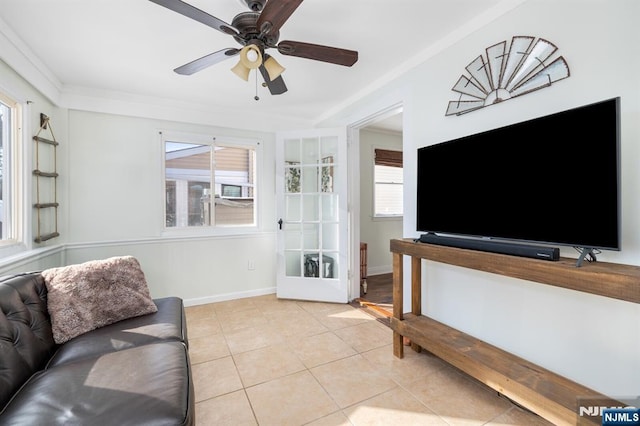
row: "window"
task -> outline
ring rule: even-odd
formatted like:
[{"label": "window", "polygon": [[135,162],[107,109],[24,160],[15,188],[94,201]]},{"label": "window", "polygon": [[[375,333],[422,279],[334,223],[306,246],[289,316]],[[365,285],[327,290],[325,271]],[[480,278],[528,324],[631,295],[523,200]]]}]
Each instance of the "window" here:
[{"label": "window", "polygon": [[165,153],[165,227],[170,228],[251,226],[256,226],[256,168],[258,143],[216,139],[200,136],[172,136],[163,137]]},{"label": "window", "polygon": [[234,185],[222,184],[221,187],[222,197],[237,197],[235,198],[241,197],[241,195],[242,187],[238,185]]},{"label": "window", "polygon": [[403,213],[403,179],[402,152],[382,149],[374,149],[374,217],[380,217],[401,216]]},{"label": "window", "polygon": [[19,209],[17,193],[13,186],[17,183],[14,178],[18,169],[17,164],[14,164],[16,156],[16,150],[19,145],[19,131],[20,109],[18,104],[4,95],[0,93],[0,244],[4,245],[17,242],[18,235],[17,228],[17,224],[14,219],[19,217],[16,209]]}]

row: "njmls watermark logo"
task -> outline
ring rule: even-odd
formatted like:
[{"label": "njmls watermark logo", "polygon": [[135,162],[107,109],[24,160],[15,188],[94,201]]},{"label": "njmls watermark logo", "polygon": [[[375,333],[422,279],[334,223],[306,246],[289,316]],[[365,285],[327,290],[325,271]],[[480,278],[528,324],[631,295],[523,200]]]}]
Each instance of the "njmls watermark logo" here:
[{"label": "njmls watermark logo", "polygon": [[578,425],[626,426],[640,426],[640,396],[636,397],[602,398],[585,397],[578,399],[577,413],[578,415]]},{"label": "njmls watermark logo", "polygon": [[616,409],[612,409],[614,408],[604,410],[602,417],[602,425],[605,426],[624,425],[627,426],[640,426],[640,409],[628,407],[629,408]]}]

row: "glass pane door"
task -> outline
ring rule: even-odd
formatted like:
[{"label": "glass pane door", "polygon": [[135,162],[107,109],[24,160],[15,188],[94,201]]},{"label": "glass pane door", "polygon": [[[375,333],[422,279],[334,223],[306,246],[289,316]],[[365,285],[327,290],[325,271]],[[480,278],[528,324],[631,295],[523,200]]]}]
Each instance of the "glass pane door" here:
[{"label": "glass pane door", "polygon": [[279,138],[282,178],[279,183],[278,198],[281,205],[279,244],[279,257],[282,261],[279,267],[278,294],[281,297],[312,300],[347,301],[346,267],[343,247],[346,247],[346,208],[341,205],[346,195],[346,172],[345,167],[346,139],[337,133],[317,132],[313,135],[286,134]]}]

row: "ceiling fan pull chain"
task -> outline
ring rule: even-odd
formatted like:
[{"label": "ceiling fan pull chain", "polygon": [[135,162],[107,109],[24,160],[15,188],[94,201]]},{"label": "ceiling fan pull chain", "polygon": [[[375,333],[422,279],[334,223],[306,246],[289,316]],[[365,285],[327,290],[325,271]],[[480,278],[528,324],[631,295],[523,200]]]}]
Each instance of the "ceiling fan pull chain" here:
[{"label": "ceiling fan pull chain", "polygon": [[258,90],[258,73],[256,69],[255,74],[255,94],[254,99],[257,101],[259,101]]}]

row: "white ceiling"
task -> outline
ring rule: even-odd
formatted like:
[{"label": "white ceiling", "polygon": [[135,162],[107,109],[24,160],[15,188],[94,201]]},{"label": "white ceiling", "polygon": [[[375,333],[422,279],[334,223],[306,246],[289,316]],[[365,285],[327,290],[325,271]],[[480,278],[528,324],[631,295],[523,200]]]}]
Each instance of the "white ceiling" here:
[{"label": "white ceiling", "polygon": [[[260,101],[254,101],[256,85],[253,73],[247,83],[229,71],[237,61],[235,57],[189,76],[176,75],[173,69],[190,61],[223,48],[239,46],[232,37],[146,0],[0,0],[0,35],[12,40],[14,45],[51,80],[61,93],[113,98],[140,99],[156,98],[236,111],[240,114],[261,112],[316,122],[418,63],[416,58],[422,58],[453,42],[478,26],[486,23],[523,0],[308,0],[303,2],[280,30],[280,40],[296,40],[359,51],[359,61],[351,68],[283,55],[272,49],[268,51],[286,68],[283,77],[289,90],[283,95],[271,96],[266,88],[258,87]],[[191,4],[229,23],[236,14],[248,10],[242,0],[187,0]],[[6,60],[4,51],[0,50],[0,58]]]}]

